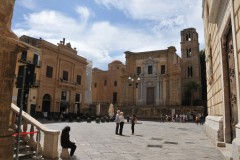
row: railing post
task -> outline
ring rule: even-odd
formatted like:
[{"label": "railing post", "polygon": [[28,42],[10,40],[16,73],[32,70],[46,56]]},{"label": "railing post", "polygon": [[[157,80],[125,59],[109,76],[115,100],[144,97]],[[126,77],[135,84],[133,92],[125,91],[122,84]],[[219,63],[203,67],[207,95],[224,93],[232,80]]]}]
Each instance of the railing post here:
[{"label": "railing post", "polygon": [[[29,145],[33,147],[35,146],[34,134],[30,134],[30,136]],[[34,132],[34,126],[35,125],[31,124],[30,132]]]},{"label": "railing post", "polygon": [[[23,132],[27,132],[28,126],[28,124],[25,120],[23,123]],[[22,139],[26,142],[30,141],[29,140],[29,136],[26,134],[22,136],[24,137]]]},{"label": "railing post", "polygon": [[44,144],[43,157],[48,158],[58,158],[58,140],[60,132],[61,131],[57,131],[47,130],[48,131],[44,131]]},{"label": "railing post", "polygon": [[39,129],[36,137],[37,144],[36,142],[36,158],[40,158],[41,157],[42,149],[40,142],[41,137],[41,133]]}]

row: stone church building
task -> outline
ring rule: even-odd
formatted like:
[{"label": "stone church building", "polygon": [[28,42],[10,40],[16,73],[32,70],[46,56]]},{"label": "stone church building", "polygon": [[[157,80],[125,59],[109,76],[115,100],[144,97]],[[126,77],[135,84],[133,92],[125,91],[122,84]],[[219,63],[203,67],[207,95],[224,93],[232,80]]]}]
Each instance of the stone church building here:
[{"label": "stone church building", "polygon": [[[194,28],[189,28],[181,31],[181,47],[182,57],[180,57],[176,54],[176,50],[174,46],[171,46],[164,50],[137,52],[126,51],[125,54],[126,62],[124,66],[121,62],[119,69],[114,70],[108,67],[108,71],[104,71],[95,68],[93,71],[92,88],[92,98],[94,103],[113,103],[123,109],[141,109],[145,107],[156,108],[162,107],[175,108],[184,105],[193,105],[196,100],[201,101],[201,90],[192,90],[188,88],[190,82],[200,86],[201,83],[200,68],[198,34]],[[119,65],[120,61],[114,61],[111,64]],[[157,116],[158,112],[150,114]],[[191,90],[190,96],[187,94]],[[117,86],[113,85],[117,82]]]}]

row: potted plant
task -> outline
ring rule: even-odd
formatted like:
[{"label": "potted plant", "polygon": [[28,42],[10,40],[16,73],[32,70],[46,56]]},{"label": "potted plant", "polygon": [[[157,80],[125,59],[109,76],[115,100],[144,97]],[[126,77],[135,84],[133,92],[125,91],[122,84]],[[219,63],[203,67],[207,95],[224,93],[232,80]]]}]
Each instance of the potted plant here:
[{"label": "potted plant", "polygon": [[106,122],[109,122],[110,121],[109,117],[107,117],[105,118]]},{"label": "potted plant", "polygon": [[105,123],[105,117],[102,117],[101,120],[102,123]]},{"label": "potted plant", "polygon": [[91,118],[89,117],[87,117],[87,123],[91,123]]},{"label": "potted plant", "polygon": [[96,117],[96,123],[100,123],[100,118],[98,117]]},{"label": "potted plant", "polygon": [[77,117],[76,120],[77,122],[81,122],[81,121],[80,117]]}]

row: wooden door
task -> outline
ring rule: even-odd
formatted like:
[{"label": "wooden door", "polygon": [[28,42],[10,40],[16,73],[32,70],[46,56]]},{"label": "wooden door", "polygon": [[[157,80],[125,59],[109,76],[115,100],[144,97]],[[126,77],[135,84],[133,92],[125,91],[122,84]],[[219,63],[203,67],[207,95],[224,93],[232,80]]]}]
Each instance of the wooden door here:
[{"label": "wooden door", "polygon": [[154,87],[148,87],[147,90],[147,105],[154,105]]},{"label": "wooden door", "polygon": [[230,29],[227,35],[226,47],[227,65],[228,76],[229,92],[229,96],[230,114],[231,132],[231,139],[233,140],[236,136],[235,130],[235,126],[238,122],[238,111],[237,107],[236,90],[236,85],[235,68],[234,58],[233,45],[232,30]]}]

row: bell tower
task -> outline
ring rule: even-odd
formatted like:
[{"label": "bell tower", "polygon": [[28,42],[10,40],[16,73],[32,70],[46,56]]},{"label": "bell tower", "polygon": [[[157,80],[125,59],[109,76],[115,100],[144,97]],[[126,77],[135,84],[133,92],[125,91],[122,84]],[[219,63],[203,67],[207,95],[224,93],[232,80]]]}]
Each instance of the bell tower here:
[{"label": "bell tower", "polygon": [[182,91],[182,104],[185,105],[196,105],[196,101],[202,100],[201,99],[201,87],[200,89],[201,81],[201,68],[200,63],[199,50],[198,33],[197,33],[195,28],[188,28],[181,31],[181,43],[180,41],[181,47],[181,71]]}]

